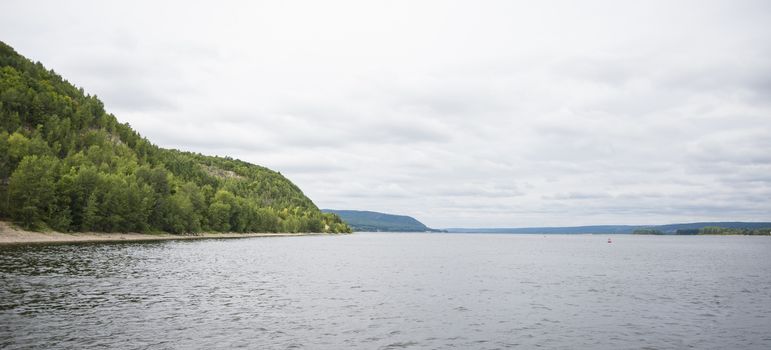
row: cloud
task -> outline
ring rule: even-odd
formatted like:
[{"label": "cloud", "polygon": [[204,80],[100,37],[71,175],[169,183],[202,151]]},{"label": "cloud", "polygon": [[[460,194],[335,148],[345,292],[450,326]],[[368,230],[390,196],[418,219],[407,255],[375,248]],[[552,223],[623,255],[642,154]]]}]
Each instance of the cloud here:
[{"label": "cloud", "polygon": [[128,3],[7,1],[0,16],[0,28],[7,43],[105,101],[106,109],[159,145],[210,154],[229,155],[278,170],[297,183],[320,207],[385,211],[414,215],[432,227],[612,224],[651,224],[700,220],[770,220],[770,174],[771,94],[771,39],[769,3],[762,1],[667,2],[653,1],[636,3],[551,1],[535,3],[442,1],[332,2],[136,2]]}]

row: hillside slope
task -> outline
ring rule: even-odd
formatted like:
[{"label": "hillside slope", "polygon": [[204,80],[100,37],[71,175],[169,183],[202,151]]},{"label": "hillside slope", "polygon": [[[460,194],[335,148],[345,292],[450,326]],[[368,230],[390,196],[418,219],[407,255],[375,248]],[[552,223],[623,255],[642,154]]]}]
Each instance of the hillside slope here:
[{"label": "hillside slope", "polygon": [[349,228],[335,214],[324,214],[290,181],[275,171],[234,159],[208,156],[157,147],[141,136],[128,125],[119,123],[113,115],[106,113],[103,104],[96,96],[88,95],[39,63],[34,63],[15,52],[10,46],[0,42],[0,217],[13,220],[28,228],[50,228],[61,231],[143,232],[164,231],[175,233],[208,231],[263,232],[350,232]]},{"label": "hillside slope", "polygon": [[322,209],[323,212],[336,214],[344,221],[356,231],[375,231],[398,232],[418,232],[435,231],[414,218],[409,216],[388,214],[384,213],[368,211],[342,210]]}]

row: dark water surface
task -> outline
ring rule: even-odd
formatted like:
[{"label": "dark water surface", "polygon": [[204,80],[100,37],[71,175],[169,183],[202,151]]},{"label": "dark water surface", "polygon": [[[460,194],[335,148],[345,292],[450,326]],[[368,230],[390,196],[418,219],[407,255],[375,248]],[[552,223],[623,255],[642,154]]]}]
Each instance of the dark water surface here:
[{"label": "dark water surface", "polygon": [[356,234],[348,236],[269,238],[106,244],[49,245],[0,247],[0,348],[69,348],[182,349],[243,348],[370,349],[422,348],[496,349],[510,348],[619,349],[771,349],[771,240],[767,237],[705,237],[613,236],[614,244],[606,243],[608,236],[573,235]]}]

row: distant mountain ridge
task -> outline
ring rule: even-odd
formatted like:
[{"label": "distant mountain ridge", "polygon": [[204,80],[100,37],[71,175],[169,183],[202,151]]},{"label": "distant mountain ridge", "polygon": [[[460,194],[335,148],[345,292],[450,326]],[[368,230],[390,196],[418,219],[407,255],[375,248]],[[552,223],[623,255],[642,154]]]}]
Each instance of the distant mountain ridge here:
[{"label": "distant mountain ridge", "polygon": [[451,233],[495,233],[548,234],[587,234],[591,233],[602,234],[630,234],[636,230],[641,229],[652,229],[660,231],[665,234],[675,234],[677,230],[693,230],[713,226],[726,228],[747,229],[755,229],[771,227],[771,222],[697,222],[695,223],[686,223],[659,225],[605,225],[583,226],[561,227],[532,227],[510,228],[448,228],[444,230]]},{"label": "distant mountain ridge", "polygon": [[396,215],[378,212],[369,211],[347,210],[322,209],[322,212],[336,214],[355,231],[374,232],[429,232],[438,231],[428,227],[413,217],[402,215]]}]

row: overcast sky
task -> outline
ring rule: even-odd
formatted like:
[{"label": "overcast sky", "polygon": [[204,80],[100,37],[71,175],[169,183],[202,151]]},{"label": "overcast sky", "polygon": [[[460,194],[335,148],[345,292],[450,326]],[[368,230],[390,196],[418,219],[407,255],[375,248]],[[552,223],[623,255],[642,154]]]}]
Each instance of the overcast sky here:
[{"label": "overcast sky", "polygon": [[657,224],[711,220],[771,221],[771,1],[288,1],[257,2],[223,1],[4,1],[0,6],[0,39],[34,61],[39,61],[105,102],[107,110],[158,145],[216,155],[228,155],[277,170],[296,183],[321,208],[371,210],[411,215],[432,227],[505,227],[596,224]]}]

